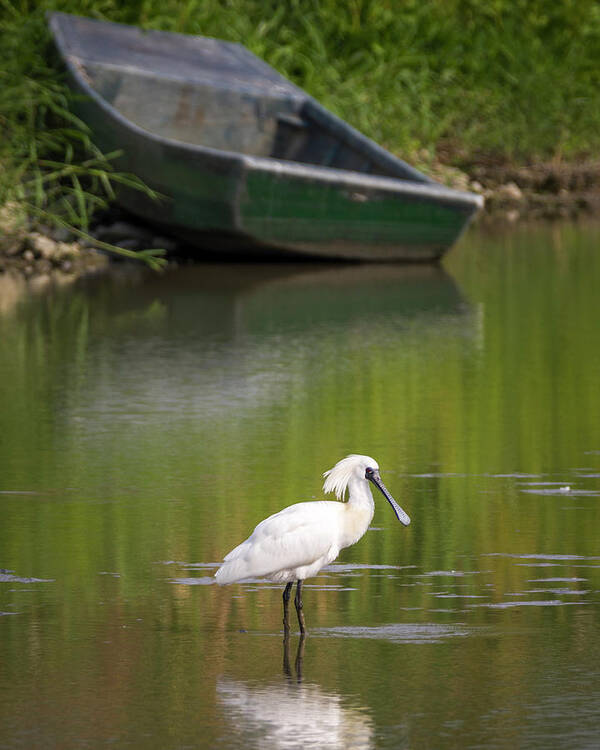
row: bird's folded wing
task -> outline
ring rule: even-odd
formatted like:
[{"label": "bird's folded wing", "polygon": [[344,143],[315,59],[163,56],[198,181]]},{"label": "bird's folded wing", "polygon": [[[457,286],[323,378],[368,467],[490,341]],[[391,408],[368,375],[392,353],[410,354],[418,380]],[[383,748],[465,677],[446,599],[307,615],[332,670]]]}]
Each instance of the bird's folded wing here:
[{"label": "bird's folded wing", "polygon": [[221,578],[228,581],[239,580],[239,578],[268,576],[276,572],[309,565],[323,558],[329,558],[334,550],[336,556],[339,549],[339,524],[337,517],[343,508],[340,503],[324,502],[300,503],[285,509],[261,522],[250,537],[227,555],[222,570]]}]

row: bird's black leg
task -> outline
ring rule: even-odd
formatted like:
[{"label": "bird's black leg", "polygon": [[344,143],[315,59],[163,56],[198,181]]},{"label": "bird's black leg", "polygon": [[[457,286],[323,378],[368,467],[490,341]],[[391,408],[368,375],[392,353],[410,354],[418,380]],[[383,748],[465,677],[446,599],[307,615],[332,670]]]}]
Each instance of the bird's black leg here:
[{"label": "bird's black leg", "polygon": [[303,611],[302,592],[302,581],[298,579],[297,585],[297,589],[295,599],[295,605],[297,613],[300,629],[302,635],[306,634],[305,622],[304,617]]},{"label": "bird's black leg", "polygon": [[288,617],[289,602],[293,585],[293,582],[287,583],[283,593],[283,606],[284,618],[283,616],[284,634],[285,636],[289,636],[290,627],[289,624],[289,615]]}]

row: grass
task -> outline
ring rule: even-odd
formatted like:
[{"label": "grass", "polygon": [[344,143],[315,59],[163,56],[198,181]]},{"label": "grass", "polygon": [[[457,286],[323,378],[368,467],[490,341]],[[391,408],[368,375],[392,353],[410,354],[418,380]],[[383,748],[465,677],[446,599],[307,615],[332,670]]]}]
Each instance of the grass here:
[{"label": "grass", "polygon": [[3,31],[0,60],[0,206],[8,204],[18,213],[27,217],[27,225],[31,228],[48,226],[67,229],[70,234],[87,240],[103,250],[130,258],[146,261],[152,267],[158,269],[165,264],[160,248],[136,252],[99,241],[89,236],[90,221],[97,210],[108,207],[119,185],[126,185],[154,195],[138,178],[113,170],[112,161],[118,154],[102,154],[94,144],[87,126],[69,110],[73,96],[62,79],[62,75],[52,63],[49,40],[42,12],[22,13],[6,0],[0,0],[4,13],[0,20],[0,27]]},{"label": "grass", "polygon": [[494,158],[528,160],[575,157],[596,151],[600,143],[600,6],[593,0],[341,0],[290,0],[285,4],[272,0],[146,0],[135,3],[109,3],[110,11],[92,3],[63,3],[89,12],[95,7],[109,18],[148,27],[219,37],[242,43],[361,130],[395,152],[410,156],[423,149],[442,152],[455,162],[476,158],[483,154]]},{"label": "grass", "polygon": [[152,28],[216,37],[241,42],[350,123],[392,151],[421,166],[435,158],[465,169],[479,161],[534,162],[541,160],[577,160],[597,153],[600,146],[600,6],[593,0],[291,0],[285,3],[271,0],[0,0],[0,201],[19,200],[34,219],[62,223],[85,233],[94,211],[110,202],[122,182],[147,190],[135,177],[117,173],[111,166],[112,155],[103,155],[96,149],[87,128],[69,112],[70,96],[52,52],[44,15],[49,8]]}]

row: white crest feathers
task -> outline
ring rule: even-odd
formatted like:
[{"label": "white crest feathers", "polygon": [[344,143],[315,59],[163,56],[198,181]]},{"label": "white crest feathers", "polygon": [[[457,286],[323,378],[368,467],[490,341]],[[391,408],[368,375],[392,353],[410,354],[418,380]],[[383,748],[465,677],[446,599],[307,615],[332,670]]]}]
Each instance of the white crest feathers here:
[{"label": "white crest feathers", "polygon": [[376,461],[370,457],[358,454],[350,454],[336,463],[334,467],[323,474],[325,481],[323,485],[323,490],[325,494],[334,492],[338,500],[343,500],[347,488],[350,481],[359,467],[363,472],[369,466],[374,469],[379,469],[378,465]]}]

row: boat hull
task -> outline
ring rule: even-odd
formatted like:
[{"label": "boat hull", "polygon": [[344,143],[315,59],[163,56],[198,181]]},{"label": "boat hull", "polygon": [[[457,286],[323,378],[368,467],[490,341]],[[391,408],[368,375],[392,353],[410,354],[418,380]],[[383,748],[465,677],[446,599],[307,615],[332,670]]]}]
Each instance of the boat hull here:
[{"label": "boat hull", "polygon": [[[301,125],[318,122],[339,153],[345,151],[354,162],[361,160],[383,174],[369,174],[351,169],[297,161],[191,143],[148,130],[125,115],[90,83],[90,65],[79,39],[92,26],[94,36],[118,33],[121,47],[130,34],[134,42],[140,30],[53,13],[49,21],[58,48],[65,62],[72,88],[84,95],[75,101],[76,114],[92,128],[94,141],[104,153],[119,151],[117,169],[137,175],[162,197],[154,201],[141,191],[123,188],[117,197],[121,205],[143,219],[161,225],[194,247],[241,254],[262,251],[268,255],[287,254],[355,260],[429,262],[437,260],[458,238],[482,203],[480,197],[442,187],[387,153],[284,80],[280,88],[302,116]],[[190,97],[190,81],[175,78],[169,84],[170,105],[179,112]],[[151,32],[162,43],[179,35]],[[132,66],[123,65],[118,74],[127,81]],[[266,107],[263,99],[255,96],[254,108]],[[215,100],[224,96],[215,85]],[[150,85],[135,72],[144,85]]]}]

